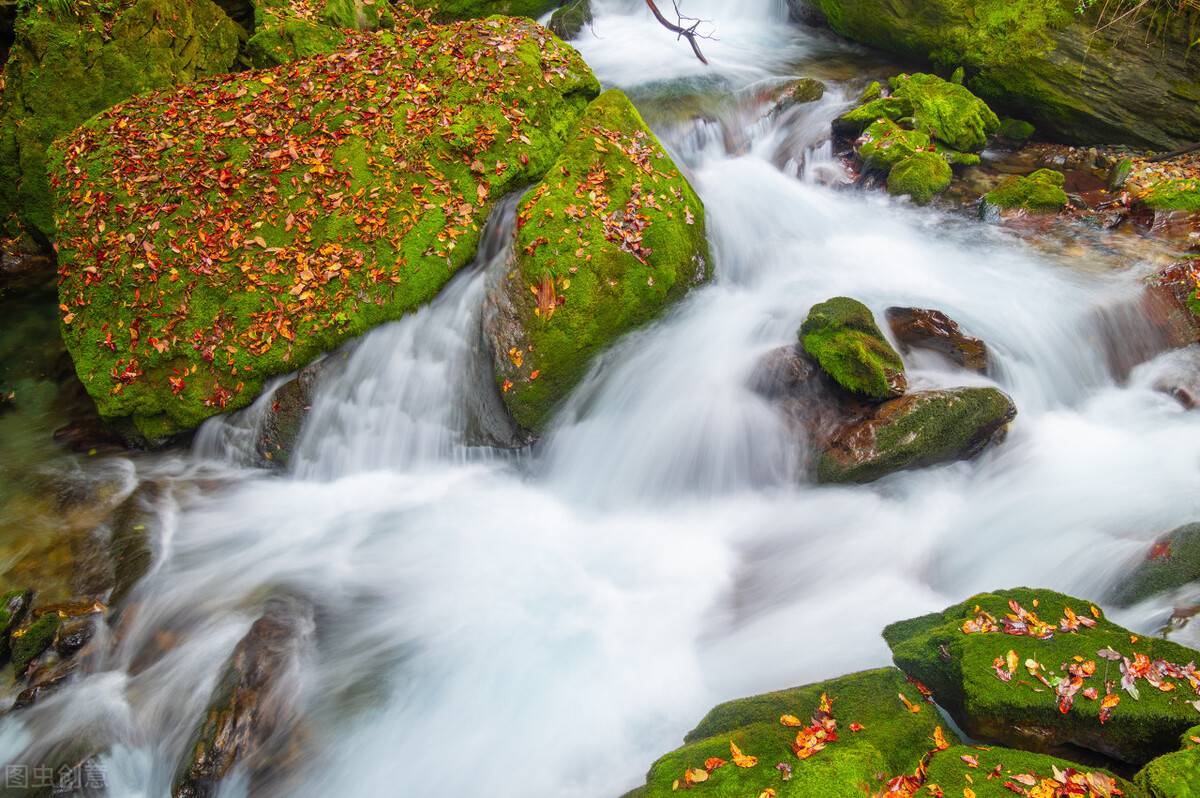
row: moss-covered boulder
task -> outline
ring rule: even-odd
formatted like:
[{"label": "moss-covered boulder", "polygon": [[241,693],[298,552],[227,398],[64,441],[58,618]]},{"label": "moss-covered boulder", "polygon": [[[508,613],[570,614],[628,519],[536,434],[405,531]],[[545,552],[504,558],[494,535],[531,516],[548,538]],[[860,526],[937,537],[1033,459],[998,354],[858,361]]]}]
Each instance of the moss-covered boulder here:
[{"label": "moss-covered boulder", "polygon": [[1198,652],[1161,639],[1142,638],[1107,620],[1101,611],[1087,601],[1046,590],[1017,589],[977,595],[942,612],[892,624],[883,632],[899,668],[931,689],[937,702],[973,737],[1040,752],[1056,752],[1076,745],[1137,766],[1176,748],[1179,735],[1195,724],[1200,713],[1195,704],[1200,678],[1193,664]]},{"label": "moss-covered boulder", "polygon": [[1123,573],[1121,581],[1115,588],[1110,599],[1119,606],[1128,606],[1156,595],[1177,589],[1200,579],[1200,524],[1188,524],[1172,531],[1152,545],[1140,563]]},{"label": "moss-covered boulder", "polygon": [[1200,139],[1200,88],[1196,82],[1193,52],[1195,14],[1168,12],[1153,4],[1133,12],[1104,3],[1087,3],[1083,14],[1076,0],[807,0],[808,6],[820,12],[835,31],[851,39],[919,61],[929,61],[945,75],[961,65],[965,68],[967,87],[996,107],[1027,118],[1046,134],[1071,143],[1123,143],[1169,148]]},{"label": "moss-covered boulder", "polygon": [[409,0],[409,5],[417,9],[432,11],[434,20],[445,21],[481,18],[493,15],[523,16],[537,19],[561,4],[563,0]]},{"label": "moss-covered boulder", "polygon": [[900,162],[920,152],[932,150],[930,136],[922,131],[903,128],[895,122],[887,118],[881,118],[870,124],[857,142],[857,152],[866,167],[885,172]]},{"label": "moss-covered boulder", "polygon": [[1083,798],[1118,795],[1134,798],[1139,796],[1139,789],[1109,771],[1050,756],[1007,748],[963,745],[954,746],[937,753],[931,758],[926,774],[926,784],[937,785],[945,796],[973,795],[977,798],[1011,798],[1015,795],[1036,796],[1059,796],[1076,795]]},{"label": "moss-covered boulder", "polygon": [[920,692],[892,667],[845,676],[825,682],[729,702],[713,709],[685,739],[686,745],[653,763],[645,786],[632,794],[644,798],[666,798],[691,785],[704,795],[737,798],[767,794],[782,798],[842,798],[846,796],[882,794],[891,778],[914,773],[927,753],[956,740],[951,730],[944,728],[935,708],[923,702]]},{"label": "moss-covered boulder", "polygon": [[928,204],[934,197],[947,189],[951,184],[953,177],[952,169],[945,157],[937,153],[927,152],[919,152],[897,163],[888,174],[887,187],[888,193],[897,196],[909,196],[916,203],[921,205]]},{"label": "moss-covered boulder", "polygon": [[331,52],[352,42],[354,31],[367,31],[390,28],[395,23],[389,5],[379,1],[367,3],[362,0],[325,0],[316,3],[305,0],[256,0],[253,9],[253,32],[245,45],[245,55],[250,65],[259,68],[268,68],[299,59]]},{"label": "moss-covered boulder", "polygon": [[1023,120],[1011,118],[1006,118],[1001,121],[998,131],[998,135],[1012,142],[1019,143],[1023,143],[1032,137],[1036,131],[1035,126],[1028,122]]},{"label": "moss-covered boulder", "polygon": [[1033,213],[1053,213],[1061,210],[1068,205],[1069,199],[1063,188],[1066,177],[1060,172],[1049,169],[1039,169],[1027,176],[1012,176],[984,196],[981,211],[986,214],[989,208],[1008,210],[1018,209]]},{"label": "moss-covered boulder", "polygon": [[515,259],[494,294],[494,306],[487,319],[497,382],[515,422],[533,433],[543,429],[554,408],[584,376],[594,356],[622,335],[658,317],[663,310],[709,276],[711,270],[702,203],[624,94],[612,89],[593,102],[578,123],[571,139],[545,179],[524,200],[519,208]]},{"label": "moss-covered boulder", "polygon": [[1200,180],[1192,179],[1180,179],[1163,181],[1153,184],[1140,198],[1140,202],[1151,209],[1161,211],[1181,211],[1191,213],[1200,213]]},{"label": "moss-covered boulder", "polygon": [[1133,780],[1137,787],[1145,791],[1148,798],[1200,798],[1200,726],[1195,726],[1181,734],[1181,749],[1153,760],[1137,773]]},{"label": "moss-covered boulder", "polygon": [[16,19],[13,45],[4,68],[3,93],[0,97],[0,227],[14,217],[42,239],[54,238],[53,206],[47,178],[47,148],[55,140],[95,114],[139,92],[190,82],[201,76],[228,71],[237,62],[238,28],[211,0],[137,0],[131,3],[107,4],[75,3],[75,12],[50,11],[50,3],[33,4]]},{"label": "moss-covered boulder", "polygon": [[961,388],[952,390],[918,392],[880,404],[872,414],[863,420],[848,424],[839,430],[825,443],[818,459],[816,472],[819,481],[828,483],[869,482],[900,470],[971,458],[1000,437],[1016,414],[1016,407],[1007,395],[995,388]]},{"label": "moss-covered boulder", "polygon": [[799,331],[799,337],[804,350],[815,359],[824,371],[846,390],[876,400],[883,400],[903,395],[907,385],[903,362],[879,329],[869,308],[856,300],[845,297],[835,297],[813,307]]},{"label": "moss-covered boulder", "polygon": [[81,379],[106,421],[130,420],[140,437],[155,439],[193,428],[210,415],[248,405],[271,376],[296,370],[340,343],[415,309],[432,297],[475,253],[483,223],[496,199],[543,176],[599,85],[576,52],[530,21],[490,19],[364,39],[351,48],[266,71],[213,79],[184,91],[144,94],[95,118],[58,143],[51,168],[58,211],[63,336]]},{"label": "moss-covered boulder", "polygon": [[569,40],[576,38],[584,28],[592,23],[593,18],[590,0],[568,0],[563,6],[554,12],[548,24],[549,29],[562,39]]}]

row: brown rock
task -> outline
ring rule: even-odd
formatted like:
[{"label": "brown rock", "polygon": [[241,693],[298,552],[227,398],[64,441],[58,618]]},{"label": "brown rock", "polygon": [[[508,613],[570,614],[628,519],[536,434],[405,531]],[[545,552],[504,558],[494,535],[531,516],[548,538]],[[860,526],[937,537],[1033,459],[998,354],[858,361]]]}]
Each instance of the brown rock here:
[{"label": "brown rock", "polygon": [[940,311],[931,309],[893,307],[886,310],[886,319],[901,347],[901,351],[906,353],[912,349],[926,349],[940,353],[966,369],[985,375],[988,369],[988,348],[982,340],[966,335],[955,321]]}]

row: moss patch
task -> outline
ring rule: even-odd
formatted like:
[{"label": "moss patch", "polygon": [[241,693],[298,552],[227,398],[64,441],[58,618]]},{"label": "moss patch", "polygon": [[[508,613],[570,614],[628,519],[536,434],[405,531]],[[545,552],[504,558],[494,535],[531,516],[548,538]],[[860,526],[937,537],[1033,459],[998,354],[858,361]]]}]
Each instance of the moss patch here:
[{"label": "moss patch", "polygon": [[1004,209],[1022,209],[1036,213],[1052,213],[1061,210],[1067,206],[1069,199],[1064,190],[1065,177],[1062,173],[1048,169],[1040,169],[1027,176],[1015,176],[1009,178],[999,186],[986,194],[984,198],[984,204]]},{"label": "moss patch", "polygon": [[[1037,751],[1050,751],[1074,744],[1135,765],[1175,749],[1180,734],[1196,722],[1197,677],[1189,666],[1198,653],[1168,641],[1138,637],[1109,621],[1087,601],[1046,590],[1018,589],[977,595],[947,610],[890,625],[883,632],[899,668],[930,687],[937,701],[974,737]],[[1087,674],[1063,713],[1057,687],[1072,681],[1071,667]],[[1105,724],[1099,720],[1108,682],[1120,702],[1109,708]],[[1121,688],[1122,671],[1144,675],[1129,679],[1138,696]],[[1092,629],[1080,623],[1070,632],[1072,617],[1095,621]],[[1047,635],[1043,640],[1028,633],[1004,634],[1004,627]],[[1154,686],[1151,680],[1171,685],[1168,692]],[[1165,672],[1158,662],[1170,663],[1173,670]],[[1015,667],[1008,670],[1009,650]],[[1038,664],[1033,675],[1029,662]]]},{"label": "moss patch", "polygon": [[[672,787],[691,769],[705,770],[705,763],[713,757],[728,761],[710,772],[704,782],[696,786],[698,793],[723,798],[752,798],[771,788],[779,798],[843,798],[850,795],[873,795],[881,791],[892,776],[913,773],[926,753],[935,748],[934,732],[942,721],[932,706],[923,703],[919,692],[894,668],[885,668],[846,676],[825,682],[730,702],[714,708],[687,737],[685,746],[659,759],[650,769],[645,787],[636,795],[653,798],[676,795]],[[809,726],[819,709],[823,693],[830,699],[837,739],[803,760],[791,748],[802,728]],[[757,761],[750,767],[738,767],[731,760],[731,742]],[[803,725],[793,728],[780,723],[783,716],[791,715]],[[912,713],[898,696],[902,694],[919,711]],[[954,741],[953,733],[943,728],[947,741]],[[861,725],[860,731],[851,731],[851,723]]]},{"label": "moss patch", "polygon": [[562,39],[567,40],[576,38],[586,26],[591,24],[593,19],[590,0],[568,0],[563,6],[554,12],[549,22],[548,28]]},{"label": "moss patch", "polygon": [[613,89],[590,104],[564,151],[542,182],[526,197],[519,211],[515,266],[502,285],[503,306],[492,328],[497,380],[506,404],[519,425],[534,432],[543,428],[555,407],[584,376],[594,356],[625,333],[657,317],[692,286],[707,279],[710,268],[702,204],[624,94]]},{"label": "moss patch", "polygon": [[1183,211],[1193,213],[1200,212],[1200,180],[1186,179],[1160,182],[1152,186],[1141,199],[1142,204],[1155,210],[1170,211]]},{"label": "moss patch", "polygon": [[560,5],[561,0],[410,0],[409,4],[418,9],[432,11],[435,19],[443,21],[471,19],[497,15],[522,16],[536,19]]},{"label": "moss patch", "polygon": [[1172,531],[1152,547],[1143,561],[1126,572],[1123,580],[1112,593],[1112,601],[1120,606],[1128,606],[1159,594],[1174,590],[1200,579],[1200,524],[1189,524]]},{"label": "moss patch", "polygon": [[[1055,771],[1076,771],[1071,775],[1086,786],[1086,775],[1110,779],[1128,798],[1135,798],[1139,792],[1130,784],[1104,769],[1087,767],[1071,761],[1045,755],[1005,748],[955,746],[933,755],[928,768],[927,784],[935,784],[948,796],[966,795],[968,789],[978,798],[1010,798],[1014,795],[1056,795],[1055,789],[1061,789],[1063,784],[1055,779]],[[1034,785],[1027,785],[1028,776],[1037,780]],[[1077,794],[1082,798],[1090,793],[1085,789]],[[1010,788],[1006,783],[1013,786],[1030,792],[1021,792]]]},{"label": "moss patch", "polygon": [[1035,126],[1028,122],[1022,120],[1010,118],[1006,118],[1001,121],[998,134],[1004,138],[1014,142],[1023,142],[1031,138],[1034,134],[1036,130]]},{"label": "moss patch", "polygon": [[887,186],[889,194],[898,195],[909,195],[916,204],[927,204],[935,196],[950,186],[953,176],[952,169],[944,156],[936,153],[920,152],[906,158],[895,165],[888,176]]},{"label": "moss patch", "polygon": [[857,300],[845,297],[836,297],[813,307],[798,333],[803,347],[837,383],[847,390],[877,400],[900,396],[906,388],[903,362],[879,329],[870,310]]},{"label": "moss patch", "polygon": [[49,647],[61,623],[61,617],[56,612],[46,612],[25,629],[14,632],[10,640],[12,661],[19,672],[31,661]]},{"label": "moss patch", "polygon": [[14,215],[31,230],[48,239],[55,237],[51,192],[47,179],[47,148],[55,140],[95,114],[139,92],[189,82],[201,76],[228,71],[237,60],[238,28],[209,0],[139,0],[121,6],[110,16],[97,12],[95,4],[76,4],[80,13],[60,15],[32,9],[20,14],[15,26],[15,41],[4,69],[3,93],[0,97],[0,224]]},{"label": "moss patch", "polygon": [[1196,726],[1184,732],[1181,738],[1182,747],[1180,751],[1168,754],[1151,761],[1134,777],[1134,783],[1146,792],[1149,798],[1200,798],[1200,733],[1200,726]]},{"label": "moss patch", "polygon": [[213,414],[248,405],[272,375],[294,371],[321,353],[420,306],[475,255],[482,223],[495,200],[545,174],[598,85],[579,55],[530,21],[492,19],[418,30],[403,36],[365,36],[353,48],[271,70],[211,80],[182,92],[143,95],[96,118],[59,143],[53,165],[60,228],[59,259],[63,335],[80,378],[106,420],[130,419],[141,436],[152,440],[194,427]]}]

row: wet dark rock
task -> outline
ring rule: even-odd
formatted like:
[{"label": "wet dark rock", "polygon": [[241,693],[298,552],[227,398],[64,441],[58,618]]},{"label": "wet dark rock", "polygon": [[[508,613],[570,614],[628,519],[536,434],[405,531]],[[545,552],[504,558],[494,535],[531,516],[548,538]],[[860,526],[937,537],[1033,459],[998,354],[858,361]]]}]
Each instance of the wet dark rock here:
[{"label": "wet dark rock", "polygon": [[74,656],[91,640],[95,633],[98,616],[86,616],[71,619],[62,623],[55,637],[53,645],[54,649],[61,657],[66,658]]},{"label": "wet dark rock", "polygon": [[296,709],[283,683],[311,636],[313,624],[313,608],[305,601],[288,597],[270,600],[264,612],[238,644],[227,662],[204,717],[198,725],[187,753],[176,774],[172,793],[175,798],[203,798],[217,794],[222,780],[237,763],[252,775],[268,764],[273,749],[279,745],[296,721]]},{"label": "wet dark rock", "polygon": [[982,340],[966,335],[955,321],[940,311],[931,309],[892,307],[886,311],[886,319],[903,352],[913,349],[926,349],[940,353],[966,369],[985,375],[988,369],[988,352],[986,344]]},{"label": "wet dark rock", "polygon": [[108,599],[110,606],[119,607],[133,588],[149,569],[153,560],[149,526],[156,517],[151,506],[159,497],[161,491],[158,485],[145,483],[119,506],[112,519],[108,551],[112,569],[112,588]]},{"label": "wet dark rock", "polygon": [[1160,538],[1147,549],[1143,558],[1135,565],[1124,572],[1122,580],[1112,591],[1109,599],[1118,606],[1129,606],[1160,594],[1175,590],[1200,579],[1200,523],[1192,523],[1178,528]]},{"label": "wet dark rock", "polygon": [[272,397],[270,408],[260,428],[256,442],[256,450],[265,464],[286,467],[295,447],[312,404],[320,378],[328,364],[327,359],[321,359],[307,366],[276,390]]},{"label": "wet dark rock", "polygon": [[53,257],[49,251],[28,239],[0,240],[0,292],[11,290],[24,290],[50,282],[54,279],[55,274]]}]

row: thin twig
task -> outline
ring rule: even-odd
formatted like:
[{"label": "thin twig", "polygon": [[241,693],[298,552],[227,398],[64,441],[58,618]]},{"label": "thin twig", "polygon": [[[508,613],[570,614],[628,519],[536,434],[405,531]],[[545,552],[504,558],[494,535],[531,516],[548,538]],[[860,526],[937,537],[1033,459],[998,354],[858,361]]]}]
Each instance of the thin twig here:
[{"label": "thin twig", "polygon": [[[699,60],[706,65],[709,63],[699,46],[697,38],[712,38],[698,32],[698,28],[703,20],[684,17],[680,12],[677,4],[673,3],[675,7],[677,22],[672,22],[663,15],[654,0],[645,0],[646,4],[656,19],[662,26],[675,33],[680,37],[687,39],[694,53]],[[693,21],[689,27],[684,27],[684,22]]]}]

